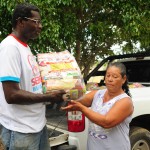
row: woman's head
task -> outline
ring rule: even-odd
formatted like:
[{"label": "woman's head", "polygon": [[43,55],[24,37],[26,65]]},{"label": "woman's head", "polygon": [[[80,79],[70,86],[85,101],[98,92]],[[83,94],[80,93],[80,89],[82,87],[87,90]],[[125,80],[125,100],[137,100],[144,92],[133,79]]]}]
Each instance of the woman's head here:
[{"label": "woman's head", "polygon": [[106,70],[107,72],[108,68],[115,66],[113,67],[115,67],[119,69],[120,71],[120,73],[122,77],[126,76],[126,68],[124,64],[120,62],[113,62],[109,64]]},{"label": "woman's head", "polygon": [[121,88],[129,95],[130,95],[128,86],[128,82],[126,72],[126,68],[124,64],[119,62],[113,62],[109,64],[106,70],[105,81],[105,83],[108,89],[115,91],[120,90]]}]

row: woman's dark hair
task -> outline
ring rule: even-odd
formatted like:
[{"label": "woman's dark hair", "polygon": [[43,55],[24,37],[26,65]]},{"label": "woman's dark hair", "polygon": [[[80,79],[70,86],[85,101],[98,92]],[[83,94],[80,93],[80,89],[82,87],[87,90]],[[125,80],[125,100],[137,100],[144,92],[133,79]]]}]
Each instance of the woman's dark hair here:
[{"label": "woman's dark hair", "polygon": [[[127,78],[126,70],[126,68],[124,64],[120,62],[113,62],[109,63],[109,65],[107,67],[106,72],[108,68],[114,66],[120,69],[121,75],[123,77],[126,75]],[[129,89],[128,83],[128,79],[126,79],[125,83],[122,85],[122,90],[123,88],[124,92],[130,96],[131,96]]]},{"label": "woman's dark hair", "polygon": [[26,17],[32,17],[32,15],[31,11],[35,11],[39,12],[39,9],[35,6],[31,4],[27,3],[20,3],[22,4],[18,4],[14,10],[12,17],[12,27],[15,28],[17,23],[17,19],[21,18],[24,19]]}]

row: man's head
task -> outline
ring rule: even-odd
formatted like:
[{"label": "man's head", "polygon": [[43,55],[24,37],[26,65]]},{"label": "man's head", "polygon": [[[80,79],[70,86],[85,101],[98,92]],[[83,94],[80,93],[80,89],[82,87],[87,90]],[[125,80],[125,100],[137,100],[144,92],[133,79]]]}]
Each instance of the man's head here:
[{"label": "man's head", "polygon": [[32,15],[31,11],[35,11],[39,13],[40,12],[38,8],[35,6],[31,4],[27,3],[23,3],[18,5],[17,5],[13,13],[12,20],[12,27],[15,28],[17,24],[17,20],[20,18],[24,19],[26,17],[30,17],[28,18],[32,17]]},{"label": "man's head", "polygon": [[20,36],[24,38],[26,40],[36,38],[41,31],[42,27],[41,22],[40,12],[38,8],[35,6],[31,4],[27,3],[22,3],[18,5],[17,5],[15,9],[14,10],[12,18],[12,24],[13,30],[18,32]]}]

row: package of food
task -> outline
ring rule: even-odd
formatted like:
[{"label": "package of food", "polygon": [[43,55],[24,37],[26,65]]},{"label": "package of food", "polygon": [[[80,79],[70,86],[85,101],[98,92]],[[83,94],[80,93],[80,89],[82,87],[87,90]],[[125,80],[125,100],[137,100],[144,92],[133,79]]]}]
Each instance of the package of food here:
[{"label": "package of food", "polygon": [[72,98],[77,98],[84,94],[85,92],[85,86],[81,73],[80,69],[75,59],[72,54],[68,51],[67,50],[65,51],[59,52],[41,53],[38,54],[37,57],[38,62],[41,75],[42,78],[43,90],[44,93],[48,93],[52,91],[53,90],[62,90],[60,89],[66,90],[70,90],[70,94],[74,97]]}]

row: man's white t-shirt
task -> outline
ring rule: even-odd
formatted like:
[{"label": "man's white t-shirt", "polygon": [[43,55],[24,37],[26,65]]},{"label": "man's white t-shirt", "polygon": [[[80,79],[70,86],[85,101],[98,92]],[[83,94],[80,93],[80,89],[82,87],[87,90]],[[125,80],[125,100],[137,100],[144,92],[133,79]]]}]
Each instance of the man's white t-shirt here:
[{"label": "man's white t-shirt", "polygon": [[4,81],[11,81],[18,82],[21,89],[24,90],[34,93],[42,93],[42,86],[40,74],[37,63],[28,45],[22,42],[18,39],[12,35],[10,35],[7,37],[1,42],[0,47],[0,101],[0,123],[6,128],[15,131],[25,133],[34,133],[38,132],[42,130],[46,123],[45,112],[45,107],[44,103],[39,103],[26,105],[12,104],[8,104],[6,101],[3,90],[2,83]]}]

